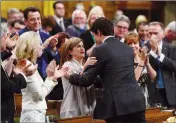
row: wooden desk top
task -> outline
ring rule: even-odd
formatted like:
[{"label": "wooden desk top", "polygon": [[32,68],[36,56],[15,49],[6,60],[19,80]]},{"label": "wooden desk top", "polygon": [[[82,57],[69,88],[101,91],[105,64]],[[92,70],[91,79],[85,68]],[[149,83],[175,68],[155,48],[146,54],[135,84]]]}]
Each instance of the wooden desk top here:
[{"label": "wooden desk top", "polygon": [[[172,116],[174,115],[170,112],[163,112],[159,109],[161,108],[154,108],[146,110],[146,123],[163,123],[161,122],[166,121],[167,118]],[[79,116],[81,117],[70,118],[62,119],[59,121],[56,122],[58,123],[105,123],[105,121],[103,120],[95,120],[91,117],[93,116]]]}]

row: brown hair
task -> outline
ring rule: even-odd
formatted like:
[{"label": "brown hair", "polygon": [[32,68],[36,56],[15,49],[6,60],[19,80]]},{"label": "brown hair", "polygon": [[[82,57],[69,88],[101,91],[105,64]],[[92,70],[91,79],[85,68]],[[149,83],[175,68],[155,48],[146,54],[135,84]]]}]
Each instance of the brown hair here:
[{"label": "brown hair", "polygon": [[58,38],[58,42],[56,46],[58,48],[60,48],[61,47],[63,43],[65,43],[66,38],[69,39],[70,38],[68,34],[69,33],[63,32],[59,32],[58,34],[57,32]]},{"label": "brown hair", "polygon": [[124,44],[125,43],[129,45],[130,44],[139,42],[139,40],[140,40],[138,35],[134,32],[129,32],[125,38]]},{"label": "brown hair", "polygon": [[42,21],[42,25],[44,29],[48,26],[52,28],[55,26],[56,26],[56,22],[53,16],[46,16],[48,17],[43,17]]},{"label": "brown hair", "polygon": [[62,47],[61,50],[61,56],[60,65],[62,66],[66,61],[70,61],[72,58],[72,57],[69,52],[72,51],[75,46],[81,42],[83,42],[82,39],[75,37],[71,37],[73,38],[68,39]]}]

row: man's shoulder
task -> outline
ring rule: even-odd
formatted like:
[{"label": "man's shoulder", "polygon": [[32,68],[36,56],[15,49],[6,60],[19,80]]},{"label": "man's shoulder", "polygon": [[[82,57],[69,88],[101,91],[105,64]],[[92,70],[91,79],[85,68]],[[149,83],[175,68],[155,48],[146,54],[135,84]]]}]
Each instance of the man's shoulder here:
[{"label": "man's shoulder", "polygon": [[26,32],[29,31],[26,26],[25,28],[20,30],[18,33],[20,35],[21,35]]}]

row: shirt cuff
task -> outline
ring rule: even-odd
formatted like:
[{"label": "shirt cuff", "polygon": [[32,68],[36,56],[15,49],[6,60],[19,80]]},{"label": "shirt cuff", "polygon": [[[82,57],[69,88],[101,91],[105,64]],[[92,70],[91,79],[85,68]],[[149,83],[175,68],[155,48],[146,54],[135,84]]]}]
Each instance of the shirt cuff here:
[{"label": "shirt cuff", "polygon": [[157,54],[151,50],[149,53],[150,54],[155,58],[158,58]]},{"label": "shirt cuff", "polygon": [[163,61],[165,57],[165,55],[161,53],[159,60],[160,62],[164,62]]},{"label": "shirt cuff", "polygon": [[22,74],[22,75],[25,79],[27,83],[27,77],[21,72],[18,74]]}]

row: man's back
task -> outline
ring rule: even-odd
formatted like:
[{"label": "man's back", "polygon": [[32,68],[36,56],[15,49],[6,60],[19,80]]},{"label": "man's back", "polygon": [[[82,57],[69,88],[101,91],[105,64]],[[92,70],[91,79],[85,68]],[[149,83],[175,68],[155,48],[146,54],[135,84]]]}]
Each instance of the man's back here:
[{"label": "man's back", "polygon": [[[135,79],[134,70],[134,57],[133,50],[129,47],[126,44],[122,43],[115,38],[114,37],[110,37],[102,44],[100,46],[96,47],[92,54],[92,56],[96,57],[97,61],[96,68],[97,66],[98,73],[102,79],[103,87],[102,97],[98,99],[97,100],[97,104],[94,112],[94,118],[101,118],[105,119],[109,117],[112,117],[116,115],[123,115],[136,112],[139,111],[145,110],[145,106],[144,97]],[[87,70],[87,72],[92,72],[88,70]],[[101,108],[104,107],[103,109]]]}]

